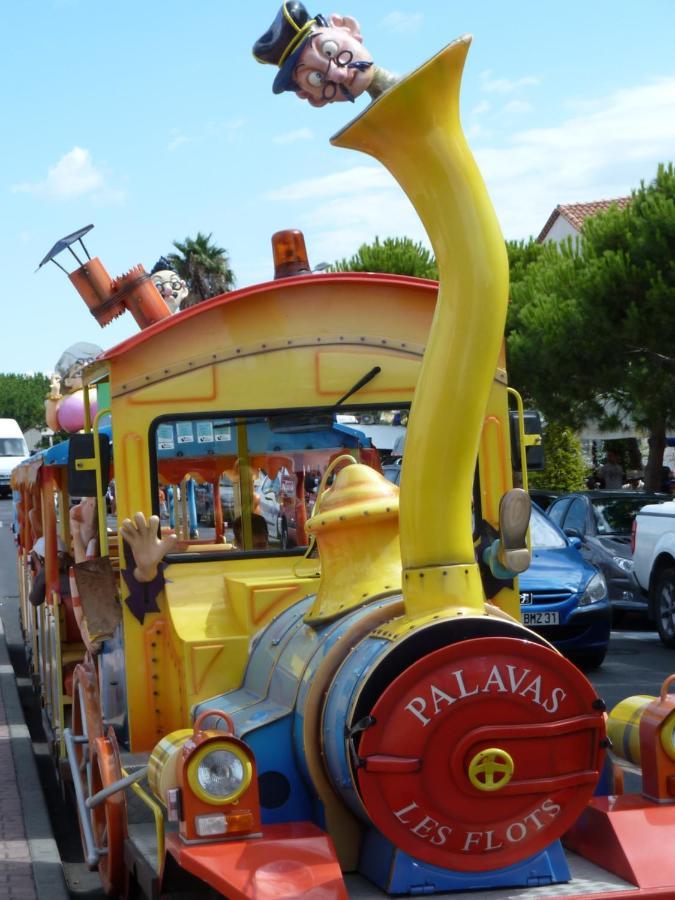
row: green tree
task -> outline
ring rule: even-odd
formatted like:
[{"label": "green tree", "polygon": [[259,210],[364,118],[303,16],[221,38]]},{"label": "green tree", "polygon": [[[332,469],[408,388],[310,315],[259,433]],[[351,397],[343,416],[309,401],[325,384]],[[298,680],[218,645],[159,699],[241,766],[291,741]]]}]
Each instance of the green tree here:
[{"label": "green tree", "polygon": [[511,299],[507,321],[507,360],[510,380],[527,399],[541,409],[547,419],[578,430],[590,416],[601,416],[603,407],[581,383],[587,371],[578,367],[580,343],[593,344],[593,330],[587,335],[585,320],[581,310],[578,286],[584,272],[583,260],[572,243],[568,242],[559,246],[554,244],[543,245],[536,259],[519,273],[520,279],[511,283]]},{"label": "green tree", "polygon": [[12,373],[0,374],[0,418],[15,418],[23,432],[33,427],[41,428],[45,426],[45,412],[44,401],[49,389],[49,379],[44,374],[37,374],[29,375]]},{"label": "green tree", "polygon": [[584,488],[588,472],[582,456],[580,443],[572,430],[553,422],[549,422],[544,429],[542,440],[545,456],[545,469],[540,472],[533,472],[529,477],[529,483],[534,487],[543,487],[562,492],[576,491]]},{"label": "green tree", "polygon": [[509,263],[509,267],[510,283],[513,284],[522,280],[530,265],[538,260],[544,251],[546,245],[541,244],[531,237],[528,241],[507,241],[506,244]]},{"label": "green tree", "polygon": [[[675,344],[675,173],[672,164],[659,166],[655,180],[633,192],[631,201],[623,211],[616,206],[585,221],[580,244],[547,245],[523,271],[521,279],[513,284],[508,330],[508,349],[512,381],[542,409],[548,419],[577,428],[591,415],[608,426],[629,418],[649,434],[649,456],[645,473],[646,486],[652,490],[658,486],[667,429],[675,424],[675,361],[670,350]],[[606,410],[617,410],[611,417]]]},{"label": "green tree", "polygon": [[415,243],[409,237],[397,238],[386,238],[383,242],[376,236],[373,244],[362,244],[355,255],[348,259],[343,259],[334,263],[330,268],[331,271],[347,271],[391,273],[438,280],[438,271],[434,255],[419,242]]},{"label": "green tree", "polygon": [[178,273],[186,282],[191,294],[182,305],[189,306],[214,296],[230,291],[235,286],[235,277],[230,265],[230,261],[226,250],[211,242],[212,234],[206,235],[198,231],[195,238],[186,237],[182,242],[174,241],[173,245],[179,253],[170,253],[167,257]]}]

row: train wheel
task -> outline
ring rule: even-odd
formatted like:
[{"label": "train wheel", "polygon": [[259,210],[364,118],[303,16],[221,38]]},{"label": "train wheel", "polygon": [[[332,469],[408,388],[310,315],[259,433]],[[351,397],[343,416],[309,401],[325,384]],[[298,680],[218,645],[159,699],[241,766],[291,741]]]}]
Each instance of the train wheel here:
[{"label": "train wheel", "polygon": [[[95,807],[92,812],[92,823],[95,843],[101,852],[98,869],[103,889],[108,896],[118,897],[125,894],[128,888],[124,859],[124,844],[127,834],[127,808],[125,792],[121,790],[113,794]],[[122,778],[119,750],[113,729],[109,728],[107,737],[97,737],[93,743],[92,766],[92,787],[94,795]]]},{"label": "train wheel", "polygon": [[[80,781],[85,799],[92,795],[92,766],[93,742],[104,734],[96,672],[92,662],[86,661],[77,665],[73,674],[71,731],[75,740],[75,754]],[[81,840],[84,849],[85,844],[80,823]]]}]

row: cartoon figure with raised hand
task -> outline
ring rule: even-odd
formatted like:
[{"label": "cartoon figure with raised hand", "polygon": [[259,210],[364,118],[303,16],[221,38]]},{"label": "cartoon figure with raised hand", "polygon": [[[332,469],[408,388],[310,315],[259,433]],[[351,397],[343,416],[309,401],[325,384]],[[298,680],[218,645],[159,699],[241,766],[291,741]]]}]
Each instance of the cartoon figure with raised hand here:
[{"label": "cartoon figure with raised hand", "polygon": [[375,65],[371,55],[364,46],[359,24],[353,17],[332,14],[328,19],[319,14],[312,18],[303,3],[292,0],[285,0],[271,26],[254,45],[253,53],[258,62],[277,65],[279,69],[273,84],[274,93],[292,91],[315,107],[320,107],[332,102],[352,101],[366,91],[373,100],[398,81],[398,77]]},{"label": "cartoon figure with raised hand", "polygon": [[165,555],[175,548],[177,538],[175,534],[169,534],[159,537],[159,518],[154,514],[147,520],[142,512],[137,512],[132,519],[124,519],[119,528],[120,535],[127,543],[132,550],[134,563],[133,575],[138,583],[147,583],[153,581],[157,576],[160,569],[160,565]]}]

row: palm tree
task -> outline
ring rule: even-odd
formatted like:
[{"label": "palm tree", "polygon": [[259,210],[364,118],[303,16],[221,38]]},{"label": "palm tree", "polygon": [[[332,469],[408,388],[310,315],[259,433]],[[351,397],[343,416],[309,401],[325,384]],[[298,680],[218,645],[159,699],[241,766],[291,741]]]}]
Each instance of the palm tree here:
[{"label": "palm tree", "polygon": [[183,242],[174,241],[173,245],[179,253],[168,253],[168,258],[175,270],[187,283],[190,294],[181,306],[189,306],[230,290],[235,286],[235,277],[231,268],[227,251],[211,242],[212,234],[206,235],[198,231],[195,238],[186,237]]}]

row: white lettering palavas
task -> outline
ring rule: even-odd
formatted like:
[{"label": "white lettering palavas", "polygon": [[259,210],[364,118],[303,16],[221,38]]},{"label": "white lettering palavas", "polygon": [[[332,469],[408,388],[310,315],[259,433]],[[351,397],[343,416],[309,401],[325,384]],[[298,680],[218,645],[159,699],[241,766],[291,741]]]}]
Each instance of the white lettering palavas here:
[{"label": "white lettering palavas", "polygon": [[463,669],[447,672],[447,678],[442,683],[430,682],[426,685],[424,692],[417,695],[404,704],[404,708],[411,713],[414,718],[424,726],[428,725],[432,718],[440,714],[451,705],[465,698],[480,693],[511,694],[518,695],[529,700],[551,715],[557,712],[567,693],[563,687],[551,684],[546,674],[537,673],[529,669],[508,664],[504,666],[494,665],[486,678],[479,683],[472,682],[468,687],[465,683]]}]

